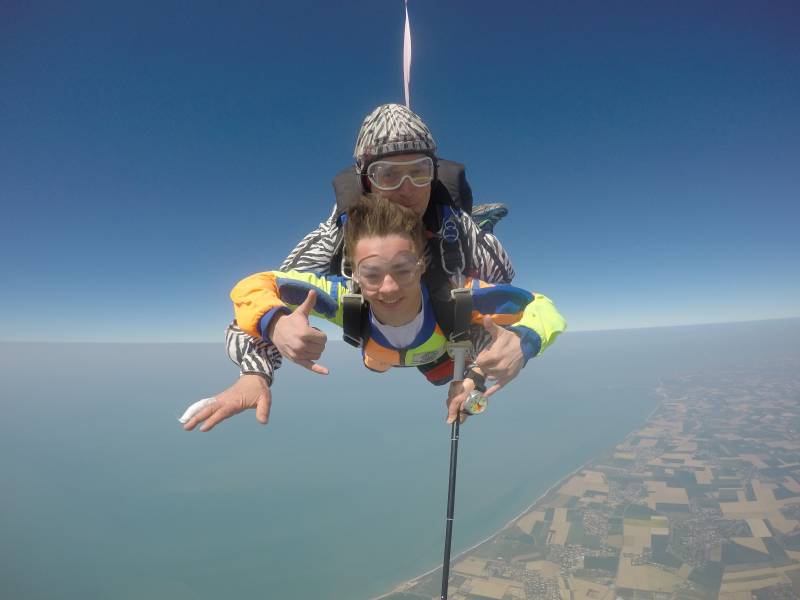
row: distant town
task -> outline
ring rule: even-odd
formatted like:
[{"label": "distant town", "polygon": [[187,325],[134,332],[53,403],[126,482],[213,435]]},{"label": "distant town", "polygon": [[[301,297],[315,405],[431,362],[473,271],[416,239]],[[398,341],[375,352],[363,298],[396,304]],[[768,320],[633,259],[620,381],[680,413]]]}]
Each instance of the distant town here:
[{"label": "distant town", "polygon": [[[719,372],[683,376],[662,383],[657,391],[663,400],[644,425],[605,455],[595,459],[557,484],[525,513],[488,540],[456,558],[451,565],[450,600],[536,600],[695,599],[718,598],[729,600],[800,598],[800,369],[786,368],[765,373]],[[382,598],[386,600],[438,600],[442,575],[440,570],[410,581]]]}]

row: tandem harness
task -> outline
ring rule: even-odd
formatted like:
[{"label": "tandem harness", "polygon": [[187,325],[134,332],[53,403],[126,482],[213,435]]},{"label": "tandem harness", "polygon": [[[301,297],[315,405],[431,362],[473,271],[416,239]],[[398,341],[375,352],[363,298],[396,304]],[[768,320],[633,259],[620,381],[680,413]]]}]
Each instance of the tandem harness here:
[{"label": "tandem harness", "polygon": [[[472,347],[469,331],[473,308],[472,291],[467,288],[460,287],[448,290],[447,300],[440,293],[438,301],[431,292],[430,300],[439,326],[447,338],[447,352],[454,360],[453,380],[457,381],[463,378],[465,371],[465,359]],[[355,347],[364,347],[369,340],[370,331],[369,304],[357,290],[343,295],[343,340]]]},{"label": "tandem harness", "polygon": [[[448,205],[441,208],[444,215],[438,241],[434,248],[431,267],[424,275],[430,296],[430,300],[437,323],[447,338],[452,342],[469,341],[468,329],[471,320],[472,308],[471,291],[463,287],[468,255],[464,250],[463,234],[455,211]],[[343,339],[352,346],[359,347],[365,346],[369,338],[370,329],[368,304],[360,293],[357,284],[351,279],[352,291],[343,296]]]},{"label": "tandem harness", "polygon": [[[453,343],[462,346],[469,344],[469,328],[472,310],[472,299],[470,290],[463,288],[464,277],[472,268],[472,254],[459,218],[459,210],[470,214],[473,202],[472,192],[466,178],[463,164],[441,159],[437,159],[437,177],[432,183],[430,204],[425,217],[426,230],[435,232],[429,246],[431,250],[431,263],[423,276],[428,288],[435,317],[439,326],[449,341],[448,350]],[[349,277],[351,270],[343,251],[342,232],[346,219],[346,211],[362,193],[361,182],[354,167],[349,167],[337,175],[333,181],[339,217],[339,239],[330,270]],[[369,308],[356,287],[343,297],[343,337],[347,344],[362,348],[370,338]]]}]

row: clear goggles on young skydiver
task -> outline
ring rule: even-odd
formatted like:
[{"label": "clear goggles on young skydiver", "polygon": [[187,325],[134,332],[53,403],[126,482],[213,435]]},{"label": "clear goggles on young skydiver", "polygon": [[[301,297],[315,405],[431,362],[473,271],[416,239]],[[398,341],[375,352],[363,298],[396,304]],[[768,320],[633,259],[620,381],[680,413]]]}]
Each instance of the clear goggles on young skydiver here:
[{"label": "clear goggles on young skydiver", "polygon": [[379,257],[367,257],[356,266],[353,275],[361,287],[370,291],[376,291],[381,287],[387,274],[391,274],[393,280],[400,286],[412,284],[425,261],[410,252],[400,252],[389,261]]},{"label": "clear goggles on young skydiver", "polygon": [[368,166],[366,174],[372,184],[378,189],[384,191],[392,191],[401,187],[406,178],[416,187],[424,187],[432,182],[434,175],[434,163],[431,157],[425,156],[418,159],[406,161],[379,160],[372,163]]}]

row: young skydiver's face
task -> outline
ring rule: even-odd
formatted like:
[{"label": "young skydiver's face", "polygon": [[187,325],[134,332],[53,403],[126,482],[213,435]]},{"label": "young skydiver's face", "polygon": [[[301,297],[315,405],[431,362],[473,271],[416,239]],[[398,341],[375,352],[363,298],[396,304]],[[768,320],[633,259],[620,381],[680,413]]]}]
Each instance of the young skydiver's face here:
[{"label": "young skydiver's face", "polygon": [[356,243],[354,260],[355,264],[354,277],[360,285],[363,296],[369,303],[375,317],[382,323],[393,326],[400,326],[411,322],[418,314],[421,309],[422,295],[420,281],[424,263],[414,248],[410,238],[398,235],[391,235],[383,237],[363,237]]},{"label": "young skydiver's face", "polygon": [[[430,199],[431,189],[431,182],[418,187],[409,178],[405,178],[399,188],[392,190],[380,190],[371,182],[372,192],[379,196],[409,209],[420,218],[424,215]],[[421,159],[425,159],[427,155],[416,153],[389,156],[380,162],[395,163],[406,163],[406,165],[397,165],[406,168],[419,168],[413,162]]]}]

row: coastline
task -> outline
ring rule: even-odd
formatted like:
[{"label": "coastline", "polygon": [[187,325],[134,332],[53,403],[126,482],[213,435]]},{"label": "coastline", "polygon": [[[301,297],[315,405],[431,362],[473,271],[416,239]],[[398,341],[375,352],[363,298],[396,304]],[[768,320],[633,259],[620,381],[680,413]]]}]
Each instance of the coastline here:
[{"label": "coastline", "polygon": [[[538,503],[544,499],[555,489],[561,486],[570,478],[582,470],[587,463],[584,464],[563,477],[547,488],[547,490],[537,497],[530,505],[517,515],[512,518],[499,529],[493,532],[485,538],[451,558],[451,565],[458,561],[461,557],[468,553],[495,537],[515,521],[522,517],[533,509]],[[435,567],[413,578],[402,583],[390,591],[379,596],[371,598],[370,600],[381,600],[395,593],[403,591],[416,584],[422,579],[430,575],[439,569],[442,565],[440,564]]]},{"label": "coastline", "polygon": [[[512,524],[530,512],[549,495],[567,482],[571,478],[579,473],[604,454],[601,453],[591,457],[574,470],[559,479],[551,485],[526,508],[507,522],[499,529],[493,532],[485,538],[454,556],[451,560],[451,566],[465,555],[498,535]],[[391,590],[379,596],[374,597],[369,600],[382,600],[395,593],[402,592],[409,589],[440,568],[440,564],[409,580],[403,582]],[[614,447],[622,442],[648,423],[662,406],[666,398],[662,388],[662,382],[659,382],[651,391],[659,397],[655,406],[639,426],[626,434],[621,441],[615,442]]]}]

